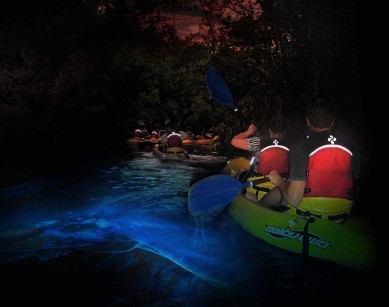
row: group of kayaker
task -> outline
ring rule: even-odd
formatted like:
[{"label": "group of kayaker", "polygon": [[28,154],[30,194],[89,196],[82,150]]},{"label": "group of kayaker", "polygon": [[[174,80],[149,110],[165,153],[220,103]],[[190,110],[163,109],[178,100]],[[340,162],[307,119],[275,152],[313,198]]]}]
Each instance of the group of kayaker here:
[{"label": "group of kayaker", "polygon": [[210,132],[203,131],[203,132],[196,135],[190,131],[185,132],[184,130],[174,129],[173,125],[170,119],[166,119],[164,129],[160,129],[159,123],[155,125],[151,133],[147,129],[143,120],[138,120],[138,126],[134,133],[134,138],[138,138],[144,140],[149,140],[156,144],[160,144],[159,149],[165,151],[166,151],[172,148],[176,151],[180,148],[184,151],[183,145],[183,141],[188,140],[192,141],[195,140],[199,140],[210,139],[215,136]]},{"label": "group of kayaker", "polygon": [[246,181],[253,177],[264,176],[271,180],[271,188],[267,189],[266,193],[260,192],[260,187],[247,190],[246,195],[251,198],[255,197],[259,205],[266,207],[284,206],[299,214],[312,215],[323,218],[325,211],[325,218],[342,220],[350,212],[355,194],[355,183],[359,175],[358,164],[350,141],[333,132],[332,128],[335,120],[333,101],[328,97],[316,97],[306,104],[306,125],[308,129],[306,137],[289,146],[284,137],[286,130],[286,119],[282,115],[278,115],[271,119],[268,132],[268,137],[256,137],[257,127],[253,124],[249,125],[248,129],[244,132],[237,134],[231,141],[232,146],[253,152],[255,161],[237,174],[241,181]]}]

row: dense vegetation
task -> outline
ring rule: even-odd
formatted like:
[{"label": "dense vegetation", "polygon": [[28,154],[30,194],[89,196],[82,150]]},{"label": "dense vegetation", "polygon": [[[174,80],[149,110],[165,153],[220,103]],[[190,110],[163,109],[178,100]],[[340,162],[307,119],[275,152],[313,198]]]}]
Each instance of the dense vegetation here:
[{"label": "dense vegetation", "polygon": [[[77,148],[100,144],[123,142],[130,137],[139,119],[143,119],[149,128],[170,118],[177,128],[195,131],[213,129],[227,146],[232,135],[245,128],[232,110],[211,100],[204,81],[204,74],[211,64],[216,65],[232,91],[236,103],[247,118],[264,128],[270,115],[279,112],[285,113],[291,121],[291,127],[303,127],[303,104],[315,94],[326,92],[335,97],[339,106],[337,122],[357,136],[363,151],[369,155],[373,145],[369,144],[368,118],[364,109],[360,70],[361,62],[358,45],[358,0],[265,0],[250,1],[228,0],[222,1],[148,0],[58,0],[48,4],[44,1],[34,1],[28,4],[13,0],[10,10],[2,12],[0,27],[0,141],[3,153],[23,152],[27,148],[52,149]],[[204,16],[201,29],[209,29],[202,37],[203,43],[193,43],[193,37],[179,38],[172,23],[167,22],[164,12],[180,12]]]}]

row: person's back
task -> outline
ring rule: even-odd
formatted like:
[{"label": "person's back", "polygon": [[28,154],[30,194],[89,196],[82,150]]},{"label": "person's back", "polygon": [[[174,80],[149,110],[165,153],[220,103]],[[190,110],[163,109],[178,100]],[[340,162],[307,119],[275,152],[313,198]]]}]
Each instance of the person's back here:
[{"label": "person's back", "polygon": [[263,141],[262,144],[263,148],[259,152],[257,160],[257,165],[255,171],[257,174],[264,175],[268,174],[271,170],[277,170],[280,174],[284,174],[285,177],[289,171],[289,148],[285,142],[280,143],[276,138],[274,141]]},{"label": "person's back", "polygon": [[136,138],[140,140],[143,139],[149,139],[151,137],[147,129],[143,120],[139,120],[138,122],[138,126],[134,133],[134,138]]},{"label": "person's back", "polygon": [[140,140],[144,138],[143,137],[141,129],[137,128],[134,132],[134,138],[136,138]]},{"label": "person's back", "polygon": [[[249,151],[254,153],[253,157],[249,165],[237,171],[237,177],[242,181],[249,181],[258,179],[269,173],[270,171],[275,169],[281,174],[286,177],[289,170],[289,150],[287,141],[284,138],[287,126],[287,121],[285,117],[281,115],[277,115],[270,119],[268,130],[269,136],[264,137],[254,136],[257,131],[256,125],[251,124],[247,130],[235,136],[231,141],[231,143],[234,147]],[[251,198],[255,197],[258,200],[262,198],[267,192],[274,188],[274,184],[267,182],[248,188],[246,195]],[[241,160],[237,160],[237,164],[242,164]],[[234,167],[232,164],[230,167]]]},{"label": "person's back", "polygon": [[181,131],[177,132],[176,130],[172,128],[172,122],[168,118],[165,122],[166,127],[166,131],[165,132],[161,137],[162,150],[167,152],[171,152],[178,153],[185,152],[185,150],[182,145],[183,145],[182,140],[186,137],[186,133],[182,132],[184,135],[184,137],[181,133]]},{"label": "person's back", "polygon": [[257,132],[257,128],[255,125],[251,124],[247,130],[235,136],[231,141],[231,145],[237,148],[249,151],[254,153],[253,170],[255,174],[253,175],[259,175],[263,176],[267,174],[272,170],[276,169],[281,173],[286,175],[289,168],[289,144],[284,138],[287,127],[287,121],[285,117],[281,115],[277,115],[270,119],[268,130],[269,136],[264,137],[254,136]]},{"label": "person's back", "polygon": [[182,143],[181,136],[178,132],[172,131],[171,132],[171,133],[167,135],[167,147],[182,147]]},{"label": "person's back", "polygon": [[[342,138],[339,134],[331,133],[321,132],[310,136],[309,140],[292,147],[293,151],[299,152],[301,148],[306,150],[304,154],[308,159],[308,164],[306,168],[306,178],[304,190],[304,197],[335,197],[339,198],[352,199],[353,183],[352,160],[353,155],[351,151],[352,145]],[[290,179],[295,178],[296,171],[293,164],[292,169],[293,173]],[[291,156],[294,160],[295,155]]]},{"label": "person's back", "polygon": [[260,141],[261,145],[261,149],[258,153],[257,160],[257,165],[255,169],[256,174],[264,175],[268,174],[271,170],[276,169],[281,175],[282,173],[285,177],[289,171],[289,144],[284,137],[286,132],[287,126],[287,119],[283,116],[279,114],[275,116],[270,120],[268,129],[269,137],[262,138]]},{"label": "person's back", "polygon": [[158,124],[155,124],[154,128],[151,133],[151,141],[156,142],[158,142],[160,139],[161,135],[161,131]]},{"label": "person's back", "polygon": [[157,140],[159,139],[158,135],[160,134],[158,132],[155,128],[153,131],[152,129],[151,135],[151,139],[153,140]]},{"label": "person's back", "polygon": [[271,206],[279,204],[282,200],[291,207],[293,212],[300,214],[307,211],[317,216],[332,219],[340,219],[351,210],[354,191],[354,176],[357,172],[353,163],[352,143],[331,131],[334,121],[334,111],[331,101],[324,98],[316,98],[306,106],[306,123],[309,129],[306,139],[298,141],[290,147],[290,160],[289,177],[287,183],[276,170],[272,170],[267,176],[278,188],[273,190],[260,200],[260,205]]}]

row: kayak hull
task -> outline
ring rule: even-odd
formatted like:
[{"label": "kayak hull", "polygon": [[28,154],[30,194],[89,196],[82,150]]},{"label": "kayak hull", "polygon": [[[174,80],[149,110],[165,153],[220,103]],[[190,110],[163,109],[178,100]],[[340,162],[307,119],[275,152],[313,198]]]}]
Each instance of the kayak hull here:
[{"label": "kayak hull", "polygon": [[202,155],[216,155],[218,154],[218,150],[219,142],[218,137],[215,137],[211,139],[189,140],[183,140],[183,147],[189,154]]},{"label": "kayak hull", "polygon": [[[286,210],[281,212],[259,206],[256,200],[246,196],[243,192],[231,202],[228,212],[233,218],[244,230],[276,247],[295,253],[334,262],[349,267],[364,269],[371,269],[377,265],[378,243],[373,234],[373,229],[368,220],[361,216],[349,215],[343,223],[330,220],[299,215]],[[247,168],[248,159],[238,158],[230,161],[224,169],[223,173],[236,176],[239,171]]]},{"label": "kayak hull", "polygon": [[[342,265],[361,269],[374,267],[376,262],[376,246],[366,221],[362,218],[357,218],[346,220],[345,224],[336,223],[328,220],[316,219],[308,223],[308,219],[284,212],[280,212],[261,207],[241,194],[232,202],[229,208],[229,213],[233,218],[237,222],[249,233],[275,246],[288,251],[299,254],[305,253],[309,256],[335,262]],[[308,242],[304,245],[304,239]],[[304,230],[307,225],[307,231]]]},{"label": "kayak hull", "polygon": [[134,137],[135,138],[131,138],[126,141],[126,146],[130,149],[135,151],[138,150],[149,151],[155,146],[156,142],[157,141],[151,140],[144,140],[140,138]]},{"label": "kayak hull", "polygon": [[164,152],[160,150],[160,146],[157,145],[153,147],[152,151],[154,155],[154,156],[163,161],[182,161],[187,160],[190,158],[188,154],[185,150],[181,151]]}]

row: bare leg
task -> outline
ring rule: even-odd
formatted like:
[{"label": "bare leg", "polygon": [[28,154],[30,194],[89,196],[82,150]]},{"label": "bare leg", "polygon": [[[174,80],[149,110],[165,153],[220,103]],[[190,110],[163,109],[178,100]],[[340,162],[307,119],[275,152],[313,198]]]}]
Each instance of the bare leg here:
[{"label": "bare leg", "polygon": [[282,200],[282,196],[278,188],[274,188],[271,190],[262,197],[258,202],[259,205],[263,207],[271,207],[280,205]]}]

